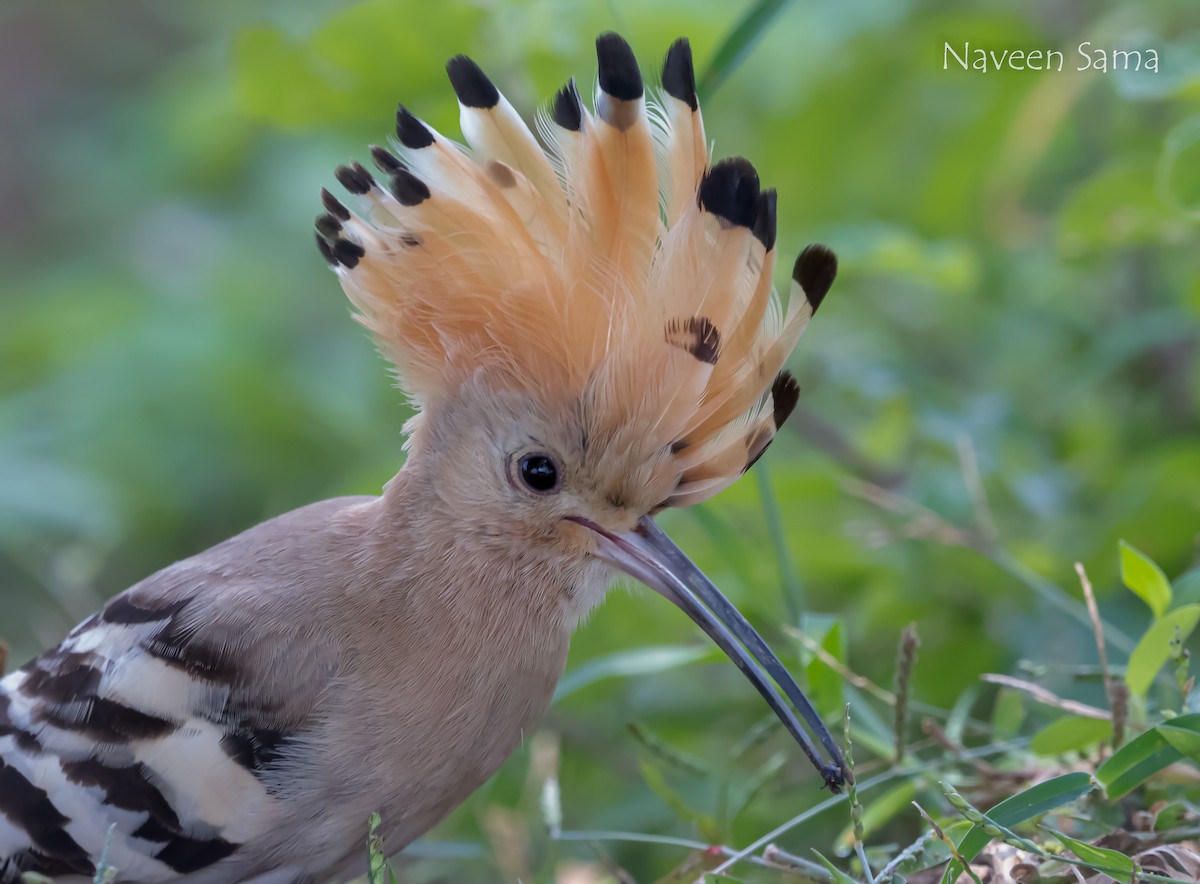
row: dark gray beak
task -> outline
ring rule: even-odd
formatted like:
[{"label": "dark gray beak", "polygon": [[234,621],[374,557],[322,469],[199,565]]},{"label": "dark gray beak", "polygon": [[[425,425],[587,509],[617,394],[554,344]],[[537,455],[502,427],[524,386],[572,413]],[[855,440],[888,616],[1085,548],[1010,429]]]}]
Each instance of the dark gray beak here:
[{"label": "dark gray beak", "polygon": [[[660,593],[680,608],[727,654],[759,692],[795,739],[832,792],[839,793],[848,775],[841,751],[809,700],[780,661],[745,618],[721,592],[658,527],[649,516],[644,516],[631,532],[613,533],[583,518],[571,519],[594,534],[597,542],[596,555]],[[814,742],[779,693],[777,683],[827,753],[829,761],[822,758]]]}]

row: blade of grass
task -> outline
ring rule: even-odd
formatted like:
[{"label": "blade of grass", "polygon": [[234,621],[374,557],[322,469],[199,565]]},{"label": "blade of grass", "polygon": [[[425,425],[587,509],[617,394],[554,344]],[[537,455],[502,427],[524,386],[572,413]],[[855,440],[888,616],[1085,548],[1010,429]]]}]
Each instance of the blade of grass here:
[{"label": "blade of grass", "polygon": [[[712,871],[717,874],[726,871],[737,863],[750,858],[761,849],[787,832],[847,800],[847,795],[843,793],[830,797],[786,821],[730,856],[725,862]],[[908,763],[904,767],[888,771],[858,783],[857,788],[860,793],[895,780],[919,775],[942,767],[946,763],[942,757],[919,765]],[[1030,738],[1018,738],[965,751],[959,756],[960,760],[977,759],[1010,751],[1028,744]]]},{"label": "blade of grass", "polygon": [[627,650],[589,660],[566,674],[560,680],[552,702],[559,702],[576,692],[608,678],[624,678],[664,672],[676,668],[704,661],[718,661],[720,652],[713,647],[683,645],[679,646],[661,646]]},{"label": "blade of grass", "polygon": [[789,622],[799,625],[803,611],[803,589],[794,562],[788,549],[779,506],[771,484],[769,472],[764,462],[759,462],[755,471],[764,517],[777,561]]},{"label": "blade of grass", "polygon": [[770,23],[787,4],[789,0],[761,0],[751,6],[725,38],[700,78],[697,89],[701,104],[707,102],[719,87],[741,63],[765,32]]}]

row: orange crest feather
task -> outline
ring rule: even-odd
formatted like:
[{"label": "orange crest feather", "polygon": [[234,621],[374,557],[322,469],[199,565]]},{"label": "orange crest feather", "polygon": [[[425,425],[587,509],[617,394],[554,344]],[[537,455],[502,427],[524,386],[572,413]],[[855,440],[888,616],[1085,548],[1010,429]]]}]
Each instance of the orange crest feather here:
[{"label": "orange crest feather", "polygon": [[674,43],[663,62],[662,90],[648,107],[640,72],[629,45],[614,33],[598,38],[599,83],[591,113],[571,81],[537,120],[547,151],[475,62],[460,55],[448,63],[467,151],[437,133],[401,106],[397,115],[398,154],[372,147],[382,182],[357,163],[338,170],[338,180],[361,200],[358,214],[324,191],[326,213],[317,219],[317,244],[337,274],[359,317],[397,367],[402,386],[420,408],[430,408],[481,372],[495,388],[541,395],[550,407],[584,399],[608,436],[634,436],[647,453],[669,448],[680,480],[665,505],[696,504],[730,484],[758,458],[795,405],[800,388],[782,366],[834,279],[837,261],[827,248],[811,245],[797,260],[786,310],[774,292],[776,194],[761,188],[752,164],[737,157],[710,166],[688,42]]}]

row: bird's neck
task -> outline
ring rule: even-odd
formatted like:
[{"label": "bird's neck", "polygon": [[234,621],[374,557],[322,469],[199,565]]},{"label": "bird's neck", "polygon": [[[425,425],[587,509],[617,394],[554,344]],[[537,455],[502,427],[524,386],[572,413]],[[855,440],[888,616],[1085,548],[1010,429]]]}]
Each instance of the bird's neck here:
[{"label": "bird's neck", "polygon": [[484,523],[466,518],[439,495],[434,474],[439,465],[435,459],[411,456],[403,468],[387,483],[373,514],[374,555],[391,562],[411,601],[427,611],[443,610],[461,624],[478,618],[512,617],[516,625],[565,641],[577,620],[571,600],[577,593],[577,585],[588,581],[572,563],[509,543]]}]

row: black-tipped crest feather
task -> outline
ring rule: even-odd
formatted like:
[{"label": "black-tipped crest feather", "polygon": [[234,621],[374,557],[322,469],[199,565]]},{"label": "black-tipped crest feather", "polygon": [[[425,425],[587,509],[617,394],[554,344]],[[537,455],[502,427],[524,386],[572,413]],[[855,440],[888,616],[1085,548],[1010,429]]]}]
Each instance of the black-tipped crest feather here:
[{"label": "black-tipped crest feather", "polygon": [[353,269],[365,254],[364,248],[360,245],[344,239],[338,239],[332,248],[333,254],[337,261],[349,269]]},{"label": "black-tipped crest feather", "polygon": [[422,180],[406,169],[401,168],[392,176],[390,189],[392,193],[401,204],[410,207],[418,205],[430,197],[431,193],[428,187]]},{"label": "black-tipped crest feather", "polygon": [[782,427],[797,405],[800,393],[800,387],[794,376],[789,371],[782,371],[776,378],[772,385],[771,392],[773,412],[773,418],[776,429]]},{"label": "black-tipped crest feather", "polygon": [[698,108],[698,102],[693,62],[690,44],[686,37],[681,37],[672,44],[665,58],[662,71],[662,85],[666,92],[674,98],[685,103],[695,112]]},{"label": "black-tipped crest feather", "polygon": [[357,195],[363,195],[369,192],[373,183],[372,177],[358,162],[338,167],[335,171],[335,176],[346,190]]},{"label": "black-tipped crest feather", "polygon": [[451,84],[460,103],[468,107],[489,110],[499,102],[500,94],[497,88],[476,63],[466,55],[457,55],[448,61],[446,68]]},{"label": "black-tipped crest feather", "polygon": [[389,176],[393,175],[400,170],[406,168],[403,162],[388,150],[377,145],[370,145],[369,149],[373,161],[380,171]]},{"label": "black-tipped crest feather", "polygon": [[804,249],[798,257],[794,266],[793,278],[801,287],[812,306],[814,314],[823,301],[834,281],[837,273],[837,258],[833,251],[821,244],[811,244]]},{"label": "black-tipped crest feather", "polygon": [[317,216],[315,222],[315,226],[318,232],[324,237],[331,240],[336,239],[342,228],[341,222],[331,214],[324,214]]},{"label": "black-tipped crest feather", "polygon": [[775,247],[777,223],[777,194],[775,188],[769,188],[759,194],[756,207],[756,215],[752,233],[764,246],[767,251],[771,251]]},{"label": "black-tipped crest feather", "polygon": [[558,91],[552,104],[551,115],[554,122],[562,128],[571,131],[580,131],[582,124],[582,103],[573,77],[569,82]]},{"label": "black-tipped crest feather", "polygon": [[397,107],[396,120],[396,129],[397,137],[404,146],[413,150],[421,149],[434,145],[434,134],[402,104]]},{"label": "black-tipped crest feather", "polygon": [[628,101],[636,100],[642,97],[644,89],[641,73],[632,49],[624,39],[614,32],[608,32],[599,36],[596,41],[599,85],[602,91],[616,99]]},{"label": "black-tipped crest feather", "polygon": [[759,180],[757,172],[749,161],[740,157],[732,157],[720,161],[707,171],[698,188],[698,201],[701,208],[735,225],[753,229],[758,212]]},{"label": "black-tipped crest feather", "polygon": [[318,231],[314,234],[317,247],[321,255],[330,266],[336,266],[338,262],[328,242],[324,239]]},{"label": "black-tipped crest feather", "polygon": [[348,221],[351,215],[348,209],[323,186],[320,192],[321,201],[326,211],[341,221]]}]

